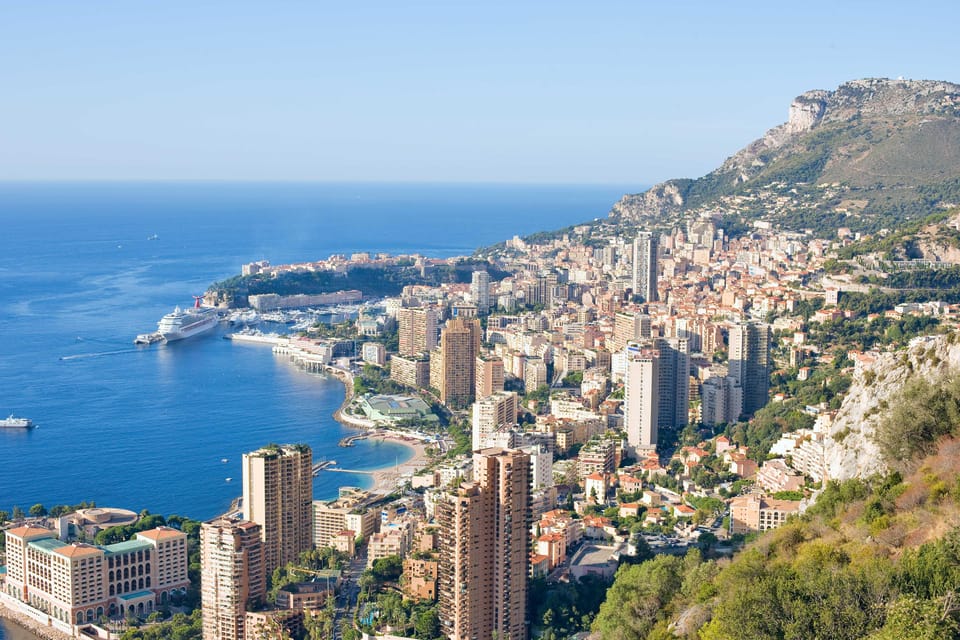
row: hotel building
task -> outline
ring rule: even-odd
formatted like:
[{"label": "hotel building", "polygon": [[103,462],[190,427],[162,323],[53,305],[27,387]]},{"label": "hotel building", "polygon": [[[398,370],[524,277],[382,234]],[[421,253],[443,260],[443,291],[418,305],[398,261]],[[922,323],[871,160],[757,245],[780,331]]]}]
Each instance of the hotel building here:
[{"label": "hotel building", "polygon": [[57,539],[55,532],[41,527],[25,526],[7,530],[5,534],[7,571],[4,594],[47,614],[60,628],[99,621],[103,617],[142,616],[147,615],[168,602],[172,596],[185,593],[188,586],[186,534],[172,528],[162,527],[138,533],[133,540],[106,546],[77,543],[67,544]]}]

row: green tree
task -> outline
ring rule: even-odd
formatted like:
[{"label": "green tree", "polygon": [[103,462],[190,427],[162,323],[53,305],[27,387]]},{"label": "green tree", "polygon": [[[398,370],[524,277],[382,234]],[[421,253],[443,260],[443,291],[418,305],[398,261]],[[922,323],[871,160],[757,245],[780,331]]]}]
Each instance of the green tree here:
[{"label": "green tree", "polygon": [[30,516],[36,518],[40,518],[46,516],[48,512],[45,506],[41,503],[37,503],[30,507],[29,512]]},{"label": "green tree", "polygon": [[19,521],[24,519],[25,515],[22,509],[18,506],[14,506],[12,510],[12,517],[13,521]]}]

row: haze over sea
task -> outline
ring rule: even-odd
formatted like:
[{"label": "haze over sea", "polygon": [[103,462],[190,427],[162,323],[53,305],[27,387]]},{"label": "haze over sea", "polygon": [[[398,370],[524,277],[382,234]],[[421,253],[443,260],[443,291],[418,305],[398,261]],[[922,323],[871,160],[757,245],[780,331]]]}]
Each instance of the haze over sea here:
[{"label": "haze over sea", "polygon": [[[639,190],[639,185],[567,186],[340,184],[123,183],[96,184],[5,183],[0,188],[0,412],[33,418],[39,429],[0,431],[0,509],[94,501],[99,505],[208,519],[225,510],[240,490],[240,454],[271,442],[304,442],[312,446],[315,459],[336,459],[343,468],[368,469],[390,466],[409,457],[409,449],[398,444],[361,442],[349,449],[336,446],[348,431],[331,418],[345,393],[336,379],[305,373],[263,346],[235,344],[219,338],[228,328],[221,326],[216,333],[165,346],[133,347],[134,335],[155,330],[158,319],[177,305],[186,306],[212,282],[237,274],[242,263],[265,258],[275,264],[324,258],[333,253],[371,252],[418,253],[434,257],[468,254],[480,245],[602,217],[623,192]],[[368,476],[324,472],[315,481],[315,498],[332,498],[340,485],[368,486]]]}]

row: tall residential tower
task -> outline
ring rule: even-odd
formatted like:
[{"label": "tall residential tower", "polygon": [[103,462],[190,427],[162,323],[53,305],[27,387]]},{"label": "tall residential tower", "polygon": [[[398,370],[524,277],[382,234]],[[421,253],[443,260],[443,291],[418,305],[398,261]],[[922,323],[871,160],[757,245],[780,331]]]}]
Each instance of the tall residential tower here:
[{"label": "tall residential tower", "polygon": [[266,574],[270,575],[276,568],[298,559],[300,553],[311,548],[313,541],[312,525],[313,521],[312,502],[313,496],[312,453],[309,446],[299,445],[271,445],[243,455],[243,509],[244,519],[259,524],[261,537],[263,541],[263,561]]},{"label": "tall residential tower", "polygon": [[640,232],[633,242],[633,277],[632,282],[634,295],[640,296],[644,302],[653,302],[658,300],[657,284],[658,264],[657,260],[658,242],[657,238],[652,232]]}]

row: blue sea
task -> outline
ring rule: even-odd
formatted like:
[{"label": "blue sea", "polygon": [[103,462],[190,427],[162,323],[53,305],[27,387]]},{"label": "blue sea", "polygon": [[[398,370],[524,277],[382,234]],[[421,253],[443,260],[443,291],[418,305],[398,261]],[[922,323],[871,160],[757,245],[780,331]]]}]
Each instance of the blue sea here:
[{"label": "blue sea", "polygon": [[[176,305],[187,306],[213,282],[239,273],[242,263],[263,259],[279,264],[361,251],[422,254],[435,257],[457,256],[508,238],[603,217],[622,193],[640,191],[640,185],[564,186],[245,183],[0,183],[0,414],[32,417],[38,429],[0,431],[0,510],[94,501],[99,505],[208,519],[225,510],[240,492],[240,454],[268,443],[307,442],[316,459],[336,459],[343,468],[374,469],[405,461],[411,450],[399,444],[362,442],[348,449],[337,444],[349,431],[331,418],[345,396],[341,382],[305,372],[260,345],[237,344],[220,338],[228,329],[167,346],[133,347],[134,335],[155,330],[158,319]],[[368,486],[369,476],[321,472],[313,487],[316,499],[334,498],[340,485]]]}]

